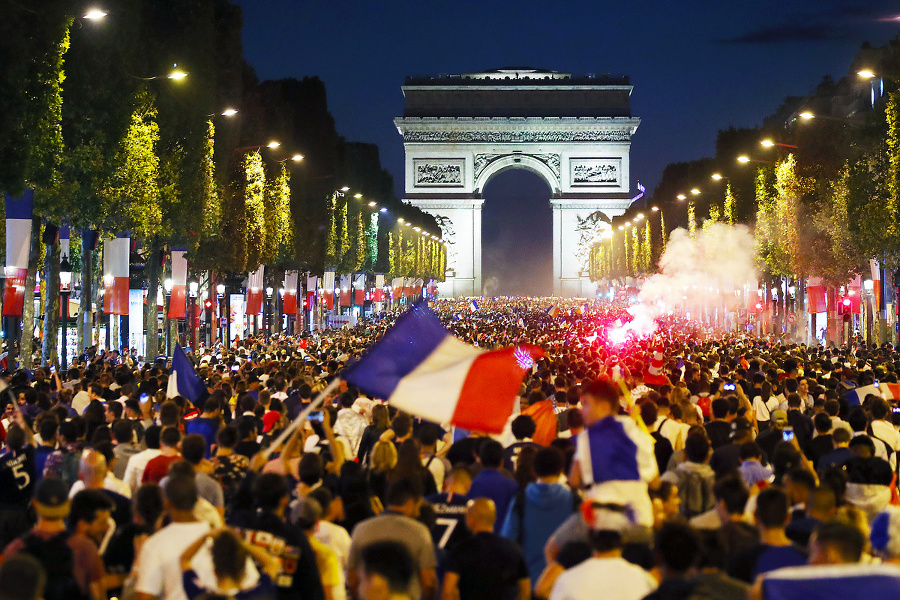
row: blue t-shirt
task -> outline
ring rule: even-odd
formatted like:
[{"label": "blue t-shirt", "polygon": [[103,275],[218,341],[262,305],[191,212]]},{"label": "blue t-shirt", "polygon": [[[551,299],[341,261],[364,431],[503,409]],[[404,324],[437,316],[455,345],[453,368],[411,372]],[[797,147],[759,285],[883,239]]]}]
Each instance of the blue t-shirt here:
[{"label": "blue t-shirt", "polygon": [[216,435],[218,431],[220,423],[218,420],[198,417],[186,422],[185,428],[186,434],[199,434],[203,436],[206,441],[206,449],[205,454],[206,458],[210,458],[210,446],[216,442]]},{"label": "blue t-shirt", "polygon": [[484,497],[493,500],[495,504],[497,517],[494,527],[494,532],[499,533],[503,524],[503,520],[513,499],[518,491],[518,485],[515,480],[505,475],[496,469],[485,468],[473,479],[468,496],[472,498]]}]

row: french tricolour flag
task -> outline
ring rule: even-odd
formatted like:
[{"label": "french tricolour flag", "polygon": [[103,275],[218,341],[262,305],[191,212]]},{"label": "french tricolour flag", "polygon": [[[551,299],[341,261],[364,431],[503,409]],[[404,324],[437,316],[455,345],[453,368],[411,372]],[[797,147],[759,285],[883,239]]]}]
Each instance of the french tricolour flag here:
[{"label": "french tricolour flag", "polygon": [[870,385],[852,389],[844,393],[844,396],[848,401],[851,406],[858,406],[862,404],[867,396],[871,394],[878,396],[886,400],[900,399],[900,384],[886,383],[880,383],[878,386]]},{"label": "french tricolour flag", "polygon": [[27,188],[20,198],[14,198],[8,194],[4,195],[6,215],[6,260],[5,281],[2,312],[3,316],[22,316],[25,297],[25,282],[31,238],[34,190]]},{"label": "french tricolour flag", "polygon": [[470,313],[474,313],[480,308],[475,300],[471,300],[468,308]]},{"label": "french tricolour flag", "polygon": [[762,586],[765,600],[805,600],[813,598],[825,598],[837,600],[855,600],[859,598],[900,598],[900,568],[894,565],[880,564],[849,564],[842,565],[808,566],[784,568],[769,572],[765,575]]},{"label": "french tricolour flag", "polygon": [[166,395],[168,399],[180,395],[196,405],[200,399],[204,399],[208,395],[208,391],[191,364],[181,346],[176,343],[172,361],[172,367],[168,382]]},{"label": "french tricolour flag", "polygon": [[436,316],[424,303],[419,303],[403,314],[379,342],[344,372],[343,379],[375,397],[382,398],[403,411],[437,423],[450,423],[462,428],[490,433],[500,433],[512,412],[520,385],[525,375],[534,366],[534,359],[543,353],[539,347],[519,346],[490,351],[471,346],[453,337]]}]

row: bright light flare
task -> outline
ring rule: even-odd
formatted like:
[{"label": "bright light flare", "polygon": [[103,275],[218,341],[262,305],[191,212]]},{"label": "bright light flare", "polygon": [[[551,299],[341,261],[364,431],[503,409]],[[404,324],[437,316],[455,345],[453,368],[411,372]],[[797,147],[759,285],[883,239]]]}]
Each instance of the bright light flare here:
[{"label": "bright light flare", "polygon": [[280,142],[276,141],[271,141],[267,146],[268,148],[273,149],[280,147]]},{"label": "bright light flare", "polygon": [[182,80],[187,77],[187,73],[177,68],[177,65],[174,65],[173,71],[170,72],[167,76],[167,78],[178,81]]},{"label": "bright light flare", "polygon": [[697,188],[692,188],[690,191],[692,195],[697,195],[701,194],[701,191]]},{"label": "bright light flare", "polygon": [[295,155],[291,157],[291,160],[295,162],[299,162],[303,160],[304,160],[304,156],[300,154],[295,154]]},{"label": "bright light flare", "polygon": [[749,157],[745,155],[742,155],[736,158],[739,163],[745,164],[751,161]]},{"label": "bright light flare", "polygon": [[808,111],[803,111],[805,112],[802,112],[798,115],[801,119],[806,120],[810,120],[814,118],[815,116],[812,112]]},{"label": "bright light flare", "polygon": [[614,345],[619,345],[624,344],[627,339],[628,335],[628,331],[623,327],[616,327],[608,330],[607,334],[607,338],[610,343]]},{"label": "bright light flare", "polygon": [[711,177],[714,180],[719,181],[724,178],[723,177],[720,173],[713,173]]},{"label": "bright light flare", "polygon": [[682,201],[686,199],[686,195],[684,194],[679,194],[675,197],[679,200]]},{"label": "bright light flare", "polygon": [[764,139],[760,141],[760,145],[764,147],[769,148],[773,147],[776,143],[770,139]]},{"label": "bright light flare", "polygon": [[238,110],[233,108],[229,108],[222,111],[221,115],[226,117],[230,117],[236,115],[238,112]]},{"label": "bright light flare", "polygon": [[872,79],[876,77],[875,73],[869,69],[864,69],[857,72],[857,75],[862,79]]},{"label": "bright light flare", "polygon": [[83,18],[89,20],[101,20],[109,14],[103,10],[99,8],[94,8],[87,11]]}]

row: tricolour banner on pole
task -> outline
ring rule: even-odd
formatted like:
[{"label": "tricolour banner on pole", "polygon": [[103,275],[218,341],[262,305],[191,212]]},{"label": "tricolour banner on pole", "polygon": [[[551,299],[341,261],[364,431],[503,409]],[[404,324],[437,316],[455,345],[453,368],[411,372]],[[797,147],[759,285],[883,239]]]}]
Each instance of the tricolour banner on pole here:
[{"label": "tricolour banner on pole", "polygon": [[129,273],[130,239],[127,233],[120,233],[115,238],[104,241],[103,259],[104,273],[104,312],[109,315],[129,315]]},{"label": "tricolour banner on pole", "polygon": [[375,287],[372,300],[375,302],[384,302],[384,274],[375,274]]},{"label": "tricolour banner on pole", "polygon": [[366,284],[366,273],[361,273],[354,275],[354,304],[358,306],[363,306],[365,302]]},{"label": "tricolour banner on pole", "polygon": [[297,306],[297,296],[298,274],[296,271],[290,271],[285,273],[283,286],[284,292],[282,307],[282,313],[285,315],[295,315],[298,313]]},{"label": "tricolour banner on pole", "polygon": [[264,276],[264,266],[260,266],[256,271],[250,273],[248,277],[247,296],[247,301],[245,315],[260,315],[262,308]]},{"label": "tricolour banner on pole", "polygon": [[3,303],[3,316],[22,317],[25,294],[25,280],[27,271],[29,251],[31,242],[31,222],[33,214],[33,205],[34,189],[26,189],[22,195],[17,199],[5,193],[6,227],[6,258],[5,281]]},{"label": "tricolour banner on pole", "polygon": [[187,276],[188,264],[186,259],[184,250],[174,250],[171,252],[172,282],[172,286],[169,305],[168,318],[173,319],[180,319],[186,317],[186,302]]}]

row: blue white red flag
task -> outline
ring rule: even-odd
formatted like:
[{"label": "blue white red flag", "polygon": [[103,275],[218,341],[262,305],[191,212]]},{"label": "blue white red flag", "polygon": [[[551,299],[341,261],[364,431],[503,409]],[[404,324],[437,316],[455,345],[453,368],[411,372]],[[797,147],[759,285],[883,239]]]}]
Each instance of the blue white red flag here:
[{"label": "blue white red flag", "polygon": [[541,348],[530,346],[517,346],[499,350],[487,351],[467,344],[452,336],[436,315],[420,302],[403,314],[381,340],[345,371],[343,378],[372,396],[384,399],[401,410],[436,423],[450,423],[459,427],[490,433],[500,433],[513,410],[519,387],[525,375],[534,365],[534,359],[544,354]]},{"label": "blue white red flag", "polygon": [[813,598],[827,598],[831,600],[857,600],[861,598],[900,598],[900,567],[886,564],[849,564],[843,565],[808,566],[784,568],[769,572],[764,577],[762,587],[765,600],[805,600]]},{"label": "blue white red flag", "polygon": [[553,305],[547,309],[547,313],[553,318],[558,318],[560,314],[560,309],[558,305]]},{"label": "blue white red flag", "polygon": [[196,404],[208,395],[208,390],[197,374],[180,345],[176,344],[173,355],[171,371],[168,381],[167,392],[167,398],[171,398],[179,395],[187,399],[192,403]]},{"label": "blue white red flag", "polygon": [[893,396],[885,383],[882,391],[881,386],[869,385],[858,388],[851,389],[844,393],[844,396],[847,400],[850,406],[858,406],[862,405],[866,397],[871,394],[887,399],[892,399]]},{"label": "blue white red flag", "polygon": [[475,300],[471,300],[468,308],[470,312],[471,313],[477,312],[476,311],[480,308]]}]

